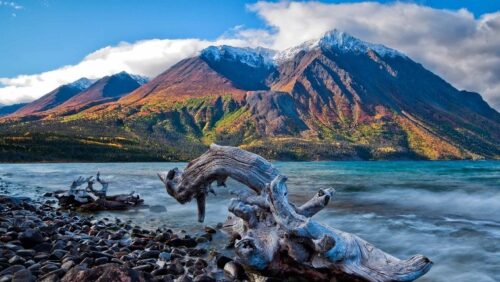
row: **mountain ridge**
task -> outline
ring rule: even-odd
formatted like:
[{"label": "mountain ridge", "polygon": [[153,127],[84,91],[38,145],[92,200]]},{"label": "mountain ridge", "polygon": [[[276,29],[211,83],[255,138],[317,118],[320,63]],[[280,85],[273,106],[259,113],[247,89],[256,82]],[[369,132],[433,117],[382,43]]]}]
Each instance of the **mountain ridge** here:
[{"label": "mountain ridge", "polygon": [[[280,52],[262,48],[241,48],[228,46],[208,47],[197,56],[180,61],[152,80],[114,101],[86,108],[71,114],[51,116],[43,122],[32,121],[22,126],[43,134],[41,128],[49,126],[72,142],[99,144],[100,149],[118,151],[112,159],[129,158],[132,150],[146,159],[163,160],[187,160],[201,152],[212,142],[246,148],[273,159],[309,160],[330,159],[500,159],[500,114],[486,103],[479,94],[459,90],[400,52],[382,45],[368,43],[342,32],[333,30],[321,37]],[[0,135],[19,134],[5,123],[0,128]],[[101,132],[104,125],[108,132]]]},{"label": "mountain ridge", "polygon": [[94,82],[86,78],[81,78],[71,83],[66,84],[59,87],[37,99],[27,104],[21,108],[10,115],[10,117],[14,117],[30,115],[40,113],[58,106],[74,96],[88,88],[88,87]]},{"label": "mountain ridge", "polygon": [[79,111],[92,106],[113,101],[128,93],[147,82],[147,78],[135,75],[131,75],[125,72],[121,72],[116,74],[98,79],[93,79],[81,78],[75,81],[61,86],[22,107],[8,116],[10,118],[20,118],[28,116],[37,116],[41,118],[50,115],[65,113],[66,114]]}]

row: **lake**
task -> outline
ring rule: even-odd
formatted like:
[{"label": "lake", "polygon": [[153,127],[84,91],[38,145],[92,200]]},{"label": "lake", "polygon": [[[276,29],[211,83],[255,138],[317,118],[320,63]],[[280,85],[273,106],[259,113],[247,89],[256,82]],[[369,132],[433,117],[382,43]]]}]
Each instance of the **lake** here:
[{"label": "lake", "polygon": [[[477,282],[500,281],[500,161],[447,161],[431,162],[383,161],[377,162],[275,162],[281,172],[289,177],[288,183],[290,199],[298,204],[306,201],[320,188],[335,188],[337,192],[328,207],[313,218],[319,221],[336,228],[356,234],[383,250],[400,258],[405,258],[418,253],[424,254],[433,261],[434,265],[430,272],[418,281],[472,281]],[[148,209],[140,209],[117,213],[100,213],[100,217],[111,216],[132,221],[145,227],[152,228],[163,226],[200,233],[204,224],[197,223],[196,204],[180,205],[166,193],[163,185],[156,176],[156,172],[165,172],[174,167],[185,168],[185,163],[70,163],[66,164],[0,164],[0,176],[11,195],[26,196],[39,199],[43,193],[67,188],[78,175],[86,176],[95,175],[99,170],[103,178],[111,182],[109,193],[126,193],[136,190],[145,200],[145,205],[163,205],[168,211],[161,213],[153,212]],[[210,195],[207,202],[206,224],[214,225],[225,220],[231,192],[246,188],[233,181],[228,181],[228,188],[216,188],[217,196]],[[222,244],[224,239],[220,237],[215,244]]]}]

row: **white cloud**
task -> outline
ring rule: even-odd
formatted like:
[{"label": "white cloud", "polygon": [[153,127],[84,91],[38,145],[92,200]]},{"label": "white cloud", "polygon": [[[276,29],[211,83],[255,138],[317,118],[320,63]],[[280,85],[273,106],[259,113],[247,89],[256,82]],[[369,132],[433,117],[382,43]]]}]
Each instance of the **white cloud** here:
[{"label": "white cloud", "polygon": [[263,40],[273,39],[272,47],[279,49],[290,47],[307,40],[319,37],[326,31],[335,28],[345,31],[366,41],[383,44],[405,53],[458,88],[479,92],[488,101],[498,109],[500,108],[500,12],[485,14],[476,19],[466,8],[456,11],[440,10],[414,4],[407,4],[398,2],[391,4],[381,4],[373,2],[367,2],[351,4],[327,4],[316,2],[282,2],[278,3],[258,2],[248,8],[260,15],[270,27],[268,33],[264,35]]},{"label": "white cloud", "polygon": [[132,44],[123,42],[115,46],[107,46],[88,55],[78,64],[66,66],[50,71],[32,75],[22,75],[12,78],[0,78],[0,84],[4,85],[0,90],[0,104],[9,104],[33,100],[63,84],[69,83],[83,77],[94,79],[122,71],[152,77],[157,75],[181,59],[193,56],[202,49],[210,45],[226,44],[241,45],[240,40],[226,40],[210,41],[195,39],[164,40],[154,39],[136,42]]},{"label": "white cloud", "polygon": [[259,2],[248,8],[258,14],[269,26],[265,29],[249,29],[239,26],[223,34],[220,39],[213,41],[194,39],[154,39],[105,47],[85,57],[80,63],[35,75],[22,75],[12,78],[0,78],[0,83],[4,85],[0,90],[0,103],[11,103],[34,99],[62,84],[71,82],[81,77],[96,78],[122,71],[149,76],[155,76],[181,59],[195,55],[200,50],[211,44],[226,44],[240,46],[262,46],[282,49],[293,46],[306,40],[319,37],[326,31],[335,28],[345,31],[364,40],[375,43],[381,43],[401,51],[459,88],[479,92],[492,104],[500,109],[500,35],[500,12],[482,15],[478,19],[465,9],[456,11],[440,10],[418,5],[401,3],[381,4],[370,2],[350,4],[327,4],[315,2],[281,2],[277,3]]},{"label": "white cloud", "polygon": [[24,8],[24,7],[15,2],[11,1],[0,1],[0,7],[4,7],[11,8],[15,10],[19,10]]}]

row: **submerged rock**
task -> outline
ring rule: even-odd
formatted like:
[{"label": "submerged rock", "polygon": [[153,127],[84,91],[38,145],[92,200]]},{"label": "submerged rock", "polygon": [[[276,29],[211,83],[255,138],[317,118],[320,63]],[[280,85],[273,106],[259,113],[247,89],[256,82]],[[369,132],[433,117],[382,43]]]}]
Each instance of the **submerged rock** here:
[{"label": "submerged rock", "polygon": [[159,205],[154,205],[149,208],[149,209],[151,212],[158,213],[166,212],[167,210],[165,206]]}]

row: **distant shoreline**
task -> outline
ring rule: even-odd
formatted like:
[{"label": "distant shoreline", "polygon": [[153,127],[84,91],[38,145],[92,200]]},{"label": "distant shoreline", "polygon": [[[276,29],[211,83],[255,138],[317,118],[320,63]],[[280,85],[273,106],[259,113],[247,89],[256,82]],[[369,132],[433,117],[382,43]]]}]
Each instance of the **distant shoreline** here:
[{"label": "distant shoreline", "polygon": [[[340,160],[270,160],[273,162],[280,162],[301,163],[310,162],[314,163],[329,162],[437,162],[480,162],[489,161],[493,162],[500,161],[500,159],[481,159],[477,160],[471,159],[445,159],[439,160],[417,159],[380,159],[370,160],[348,159],[342,159]],[[51,161],[29,162],[31,161],[23,162],[0,162],[0,165],[13,164],[11,165],[22,164],[78,164],[76,163],[89,164],[120,163],[188,163],[189,161],[180,160],[176,161],[80,161],[76,160],[74,161]]]}]

